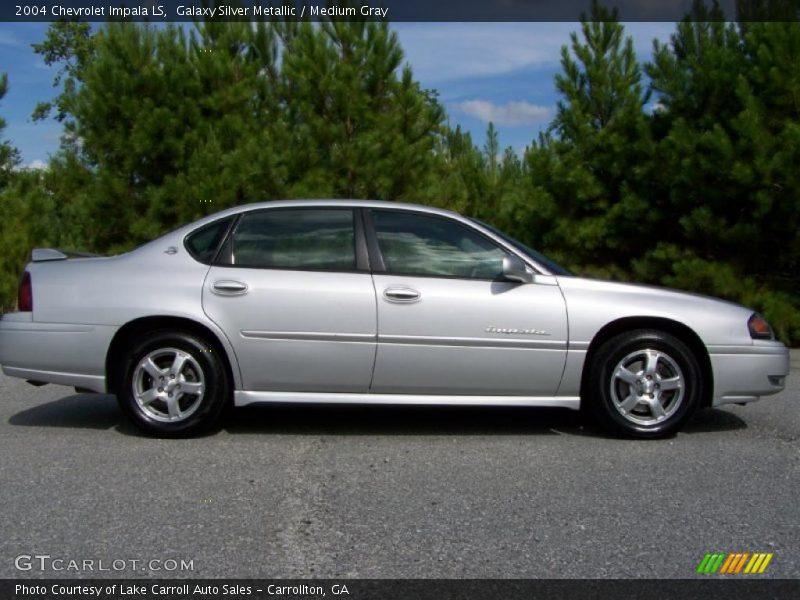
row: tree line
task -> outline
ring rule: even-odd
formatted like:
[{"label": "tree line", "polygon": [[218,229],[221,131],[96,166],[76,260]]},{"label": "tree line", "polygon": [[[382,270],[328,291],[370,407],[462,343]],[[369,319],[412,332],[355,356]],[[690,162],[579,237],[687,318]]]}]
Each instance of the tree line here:
[{"label": "tree line", "polygon": [[[191,220],[232,205],[277,198],[339,197],[402,200],[446,207],[486,220],[583,275],[666,285],[732,299],[763,311],[784,341],[800,342],[800,168],[800,22],[724,22],[717,8],[697,3],[666,44],[655,42],[651,62],[640,63],[616,13],[596,3],[561,50],[561,69],[554,82],[560,98],[551,125],[521,153],[501,148],[492,124],[481,142],[451,124],[435,90],[423,89],[404,60],[398,38],[386,22],[197,22],[193,26],[108,23],[96,29],[79,22],[54,22],[34,50],[58,70],[56,99],[37,105],[33,118],[56,117],[63,126],[61,146],[43,170],[19,169],[19,155],[10,142],[0,144],[0,303],[13,307],[18,278],[33,246],[49,246],[111,253],[124,251]],[[0,77],[0,102],[10,83]]]}]

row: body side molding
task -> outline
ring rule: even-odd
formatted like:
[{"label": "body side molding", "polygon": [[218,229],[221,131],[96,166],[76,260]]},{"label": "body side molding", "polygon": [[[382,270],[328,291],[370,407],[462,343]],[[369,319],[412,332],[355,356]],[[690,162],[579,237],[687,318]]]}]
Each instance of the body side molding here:
[{"label": "body side molding", "polygon": [[400,405],[504,406],[537,407],[560,407],[579,410],[580,400],[577,396],[551,397],[513,396],[482,396],[448,395],[377,394],[365,393],[282,392],[234,391],[234,406],[245,406],[255,404],[284,403],[294,403]]}]

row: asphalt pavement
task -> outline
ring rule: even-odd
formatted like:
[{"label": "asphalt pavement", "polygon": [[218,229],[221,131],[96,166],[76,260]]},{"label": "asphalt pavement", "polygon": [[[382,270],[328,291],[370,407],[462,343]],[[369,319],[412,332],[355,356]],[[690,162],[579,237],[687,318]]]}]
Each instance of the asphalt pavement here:
[{"label": "asphalt pavement", "polygon": [[791,375],[784,393],[753,404],[702,411],[677,437],[656,442],[611,439],[570,411],[557,409],[389,407],[262,407],[235,410],[221,432],[194,440],[158,440],[141,436],[123,418],[112,396],[80,394],[61,386],[36,387],[0,375],[0,577],[230,577],[489,578],[571,577],[690,578],[706,552],[774,552],[764,577],[800,578],[800,352],[793,350]]}]

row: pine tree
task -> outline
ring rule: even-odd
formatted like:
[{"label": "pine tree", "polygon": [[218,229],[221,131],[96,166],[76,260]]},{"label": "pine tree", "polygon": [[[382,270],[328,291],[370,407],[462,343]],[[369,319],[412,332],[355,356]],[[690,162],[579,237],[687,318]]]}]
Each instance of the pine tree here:
[{"label": "pine tree", "polygon": [[[7,308],[12,308],[14,300],[21,259],[18,255],[19,251],[18,235],[25,230],[19,227],[24,224],[18,213],[19,200],[12,190],[12,182],[18,173],[13,172],[19,163],[19,153],[11,143],[0,138],[0,255],[4,257],[0,264],[0,312]],[[8,77],[4,72],[0,77],[0,101],[4,98],[8,90]],[[6,121],[0,116],[0,136],[6,126]]]},{"label": "pine tree", "polygon": [[457,125],[455,128],[446,127],[435,154],[436,160],[436,184],[430,187],[431,195],[427,200],[429,204],[454,210],[464,214],[476,216],[484,193],[484,157],[473,141],[470,134]]},{"label": "pine tree", "polygon": [[[54,87],[64,87],[54,102],[50,101],[39,102],[33,114],[34,120],[41,120],[48,117],[53,109],[56,109],[56,118],[62,122],[67,118],[69,111],[68,104],[80,83],[83,70],[94,56],[94,37],[89,23],[72,20],[59,20],[51,24],[47,31],[45,41],[32,45],[34,51],[41,55],[46,65],[60,65],[53,82]],[[69,121],[65,124],[69,129]]]},{"label": "pine tree", "polygon": [[[404,60],[396,34],[383,22],[198,22],[192,32],[180,27],[110,23],[93,29],[77,22],[52,23],[45,40],[34,46],[48,64],[59,66],[56,99],[37,108],[35,119],[53,112],[64,123],[62,146],[43,173],[17,172],[18,156],[9,144],[0,145],[0,219],[8,260],[0,271],[0,295],[7,302],[24,256],[15,250],[45,243],[102,251],[120,251],[209,212],[250,201],[299,196],[390,198],[436,204],[487,220],[582,273],[622,278],[631,277],[728,297],[763,310],[786,340],[800,340],[799,281],[800,147],[800,24],[759,22],[752,15],[794,14],[791,1],[775,0],[758,6],[739,2],[742,23],[725,23],[718,8],[696,1],[691,18],[680,24],[669,45],[655,44],[654,60],[646,68],[653,85],[646,90],[632,44],[615,14],[596,3],[562,52],[562,71],[555,79],[560,98],[552,126],[528,147],[521,161],[513,149],[502,150],[493,124],[484,143],[476,145],[468,134],[449,125],[435,91],[423,89]],[[8,85],[2,77],[0,99]]]},{"label": "pine tree", "polygon": [[500,151],[498,134],[494,126],[493,122],[489,122],[486,134],[486,140],[482,151],[487,162],[487,169],[490,177],[496,179],[498,173],[499,155]]},{"label": "pine tree", "polygon": [[75,60],[68,50],[55,52],[51,45],[39,47],[48,59],[66,61],[63,71],[69,80],[56,102],[63,115],[68,136],[63,147],[66,162],[75,162],[91,173],[83,192],[76,197],[86,205],[77,211],[86,219],[85,229],[92,234],[87,241],[92,249],[103,251],[123,250],[183,223],[227,206],[272,197],[282,191],[282,177],[275,154],[282,144],[275,142],[281,120],[276,120],[277,95],[262,74],[275,71],[275,41],[268,26],[221,22],[198,24],[196,31],[188,33],[173,24],[161,29],[145,24],[109,23],[91,37],[91,54],[87,60]]},{"label": "pine tree", "polygon": [[[0,311],[14,308],[19,277],[30,256],[30,248],[37,246],[57,245],[60,240],[60,232],[73,224],[61,220],[59,208],[53,195],[48,192],[47,180],[51,175],[50,170],[19,169],[20,159],[18,150],[7,140],[0,143],[0,255],[3,259],[0,263]],[[4,73],[0,78],[0,101],[8,90],[8,77]],[[0,117],[0,135],[5,126],[5,121]]]},{"label": "pine tree", "polygon": [[693,17],[680,24],[669,45],[657,45],[654,60],[647,68],[662,107],[653,118],[658,144],[656,159],[669,213],[674,224],[669,237],[661,240],[637,268],[641,274],[658,274],[662,282],[737,300],[763,310],[786,339],[800,336],[800,314],[795,307],[800,291],[797,274],[800,269],[800,176],[796,165],[800,164],[800,109],[797,103],[800,92],[800,23],[726,23],[700,20],[705,15],[718,16],[716,6],[709,9],[697,3]]},{"label": "pine tree", "polygon": [[92,34],[76,25],[51,27],[46,41],[36,47],[48,63],[62,65],[59,75],[62,90],[54,103],[66,127],[61,162],[81,165],[76,178],[90,175],[72,201],[83,204],[72,212],[82,215],[90,249],[102,251],[123,250],[201,215],[233,205],[279,197],[334,196],[410,199],[430,198],[440,161],[434,156],[443,132],[443,111],[434,94],[421,88],[408,66],[402,68],[402,49],[386,23],[325,21],[316,26],[308,23],[249,23],[200,21],[191,33],[180,27],[109,23]]},{"label": "pine tree", "polygon": [[315,27],[308,23],[294,24],[283,31],[284,54],[281,72],[284,84],[283,103],[291,136],[289,144],[293,151],[287,166],[292,195],[333,196],[368,198],[411,199],[430,175],[431,156],[442,128],[443,112],[434,95],[425,92],[413,78],[410,68],[406,66],[398,79],[403,56],[396,34],[390,30],[387,23],[367,20],[354,22],[326,21]]},{"label": "pine tree", "polygon": [[[18,165],[20,160],[18,151],[8,141],[4,141],[0,138],[0,190],[4,189],[9,183],[12,175],[12,170]],[[6,72],[0,75],[0,102],[4,98],[8,90],[8,78]],[[1,136],[6,126],[6,121],[0,116],[0,136]]]},{"label": "pine tree", "polygon": [[641,82],[641,73],[630,38],[624,38],[624,27],[617,20],[617,12],[607,10],[595,2],[589,15],[581,20],[582,37],[572,33],[570,47],[562,47],[562,73],[556,76],[556,87],[561,95],[551,135],[546,144],[534,144],[525,156],[530,179],[529,185],[543,204],[538,210],[549,218],[550,226],[535,245],[555,248],[557,256],[569,265],[603,275],[625,276],[627,257],[641,255],[649,242],[648,232],[660,218],[659,208],[650,204],[647,189],[652,148],[647,116],[643,109],[649,98]]}]

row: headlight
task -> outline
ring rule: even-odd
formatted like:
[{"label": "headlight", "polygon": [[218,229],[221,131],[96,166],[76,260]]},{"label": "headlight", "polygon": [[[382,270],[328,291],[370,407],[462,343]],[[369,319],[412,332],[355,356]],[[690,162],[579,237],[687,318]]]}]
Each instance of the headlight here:
[{"label": "headlight", "polygon": [[753,339],[774,339],[773,331],[768,323],[761,315],[755,313],[748,319],[748,327],[750,334]]}]

